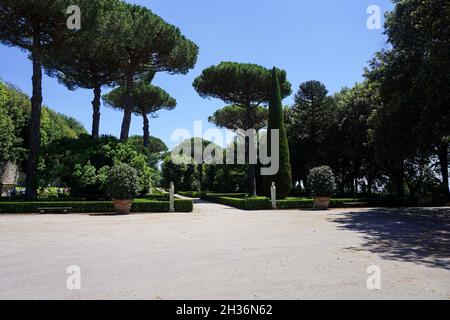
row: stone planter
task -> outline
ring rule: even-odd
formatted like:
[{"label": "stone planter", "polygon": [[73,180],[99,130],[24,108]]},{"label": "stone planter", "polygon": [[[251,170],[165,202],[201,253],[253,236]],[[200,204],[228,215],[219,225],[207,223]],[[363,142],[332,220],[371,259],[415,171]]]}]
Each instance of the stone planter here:
[{"label": "stone planter", "polygon": [[321,210],[327,210],[329,207],[331,198],[329,197],[315,197],[314,200],[314,209]]},{"label": "stone planter", "polygon": [[133,200],[131,199],[123,200],[113,199],[113,203],[116,211],[116,214],[121,215],[128,215],[131,211]]}]

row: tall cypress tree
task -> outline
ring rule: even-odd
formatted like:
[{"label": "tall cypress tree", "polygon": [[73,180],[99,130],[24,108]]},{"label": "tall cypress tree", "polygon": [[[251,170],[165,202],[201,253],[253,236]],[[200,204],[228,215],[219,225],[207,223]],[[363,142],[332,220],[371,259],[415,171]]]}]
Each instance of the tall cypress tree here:
[{"label": "tall cypress tree", "polygon": [[[222,100],[227,103],[240,107],[244,110],[245,118],[241,124],[245,125],[244,130],[257,129],[256,116],[257,108],[267,103],[270,99],[270,95],[272,83],[271,74],[271,70],[255,64],[246,64],[231,62],[223,62],[218,65],[206,68],[198,78],[194,81],[193,86],[202,98],[217,98]],[[256,183],[257,165],[253,164],[249,164],[248,169],[249,195],[256,196],[257,192]],[[291,93],[291,85],[286,78],[286,72],[281,70],[277,72],[279,79],[279,85],[282,97],[288,97]],[[248,158],[249,146],[255,144],[254,138],[246,139],[246,153]]]},{"label": "tall cypress tree", "polygon": [[271,130],[279,130],[279,170],[277,174],[272,176],[264,176],[264,189],[266,194],[270,196],[270,189],[272,182],[275,182],[277,189],[277,198],[280,199],[285,198],[289,195],[291,188],[292,175],[291,170],[289,145],[285,125],[281,91],[278,74],[278,71],[275,67],[272,72],[272,91],[269,108],[269,119],[267,140],[268,152],[272,157],[276,155],[271,155],[271,148],[272,144],[271,137]]}]

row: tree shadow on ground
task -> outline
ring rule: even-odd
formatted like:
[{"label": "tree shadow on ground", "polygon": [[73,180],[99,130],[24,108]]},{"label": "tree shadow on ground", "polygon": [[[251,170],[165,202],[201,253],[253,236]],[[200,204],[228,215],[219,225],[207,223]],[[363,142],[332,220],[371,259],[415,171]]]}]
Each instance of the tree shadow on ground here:
[{"label": "tree shadow on ground", "polygon": [[352,212],[344,213],[331,221],[340,224],[340,229],[355,231],[364,234],[365,243],[363,245],[364,249],[380,254],[381,258],[423,264],[431,267],[444,268],[450,270],[450,209],[416,209],[376,209],[359,212]]}]

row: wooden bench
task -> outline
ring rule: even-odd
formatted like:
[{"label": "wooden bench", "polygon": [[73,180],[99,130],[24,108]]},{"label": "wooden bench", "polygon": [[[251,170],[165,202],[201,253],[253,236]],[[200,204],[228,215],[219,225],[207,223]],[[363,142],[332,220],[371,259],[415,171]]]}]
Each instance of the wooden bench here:
[{"label": "wooden bench", "polygon": [[70,207],[50,207],[46,208],[38,208],[38,210],[40,214],[51,213],[62,213],[66,214],[70,212],[73,209]]}]

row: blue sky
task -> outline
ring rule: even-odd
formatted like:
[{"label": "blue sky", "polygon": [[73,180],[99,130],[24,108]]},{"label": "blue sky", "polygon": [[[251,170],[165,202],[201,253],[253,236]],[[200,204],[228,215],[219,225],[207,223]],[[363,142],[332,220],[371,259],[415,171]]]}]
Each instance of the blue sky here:
[{"label": "blue sky", "polygon": [[[390,0],[203,0],[128,0],[130,2],[146,6],[169,22],[178,26],[185,35],[199,45],[200,53],[197,65],[188,75],[177,75],[157,74],[154,84],[162,87],[178,100],[178,107],[173,111],[161,112],[159,118],[151,121],[151,134],[162,139],[172,148],[176,143],[170,139],[174,129],[183,128],[193,132],[194,121],[203,121],[206,129],[212,126],[206,123],[208,117],[225,104],[219,100],[200,98],[192,86],[193,80],[207,67],[223,61],[231,61],[260,64],[268,68],[275,66],[286,70],[295,93],[300,83],[309,80],[318,80],[323,82],[331,93],[338,91],[344,86],[351,86],[362,79],[363,69],[374,52],[385,46],[385,37],[380,30],[369,30],[366,26],[368,15],[365,10],[371,5],[378,5],[384,13],[394,8]],[[69,91],[54,79],[45,77],[43,83],[44,104],[59,112],[75,117],[90,131],[92,91],[86,90]],[[21,88],[26,94],[31,94],[31,64],[24,52],[0,45],[0,78]],[[122,117],[120,112],[102,108],[101,133],[119,136]],[[131,134],[142,134],[142,119],[134,117],[131,130]],[[292,96],[285,100],[286,105],[293,102]]]}]

